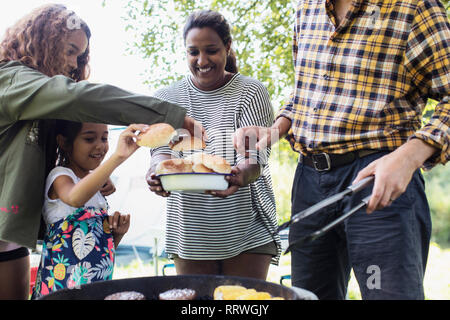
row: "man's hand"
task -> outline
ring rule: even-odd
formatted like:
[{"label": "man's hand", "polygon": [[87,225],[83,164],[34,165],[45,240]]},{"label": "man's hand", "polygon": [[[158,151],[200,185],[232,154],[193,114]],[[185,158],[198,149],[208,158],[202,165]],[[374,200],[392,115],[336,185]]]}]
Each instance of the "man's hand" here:
[{"label": "man's hand", "polygon": [[240,154],[248,157],[251,151],[261,150],[268,147],[273,143],[272,134],[273,132],[276,136],[276,132],[271,130],[271,128],[254,126],[239,128],[233,135],[233,144],[236,151]]},{"label": "man's hand", "polygon": [[365,168],[359,172],[356,178],[352,183],[355,184],[364,178],[372,175],[376,177],[371,197],[367,207],[367,213],[371,213],[376,210],[380,210],[385,207],[391,205],[400,195],[404,193],[415,171],[423,165],[423,164],[437,149],[419,139],[412,139],[396,150],[378,159],[371,163]]}]

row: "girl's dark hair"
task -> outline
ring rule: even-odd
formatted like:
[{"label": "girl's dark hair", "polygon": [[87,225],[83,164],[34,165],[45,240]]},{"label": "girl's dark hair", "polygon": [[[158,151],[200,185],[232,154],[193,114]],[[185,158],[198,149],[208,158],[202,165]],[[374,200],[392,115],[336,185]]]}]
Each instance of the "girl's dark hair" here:
[{"label": "girl's dark hair", "polygon": [[[214,30],[219,36],[222,40],[225,46],[232,41],[231,32],[230,26],[227,21],[222,14],[211,10],[201,10],[193,13],[189,16],[185,25],[183,35],[184,41],[186,41],[186,38],[189,31],[194,28],[204,28],[208,27]],[[226,71],[233,73],[238,73],[238,68],[236,62],[236,56],[233,50],[230,48],[230,53],[227,58],[227,62],[225,68]]]},{"label": "girl's dark hair", "polygon": [[66,166],[69,164],[70,154],[72,152],[74,140],[81,130],[82,128],[82,123],[65,120],[56,120],[56,127],[55,134],[56,136],[61,135],[64,139],[64,146],[57,146],[57,152],[56,166]]}]

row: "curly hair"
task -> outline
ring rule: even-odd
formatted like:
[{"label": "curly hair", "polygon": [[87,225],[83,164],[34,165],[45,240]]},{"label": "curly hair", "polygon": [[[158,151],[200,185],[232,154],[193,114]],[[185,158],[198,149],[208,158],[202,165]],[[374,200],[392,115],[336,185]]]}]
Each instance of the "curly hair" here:
[{"label": "curly hair", "polygon": [[[64,51],[62,47],[63,41],[71,31],[67,26],[67,20],[76,14],[72,11],[68,10],[64,5],[56,4],[48,4],[37,8],[23,18],[16,22],[16,24],[9,28],[0,44],[0,62],[4,62],[16,60],[51,77],[52,76],[65,74],[64,67],[65,63]],[[89,75],[89,40],[91,36],[90,30],[86,23],[81,20],[81,28],[86,34],[88,41],[88,46],[86,50],[82,55],[78,57],[78,68],[69,75],[73,80],[78,81],[87,79]]]}]

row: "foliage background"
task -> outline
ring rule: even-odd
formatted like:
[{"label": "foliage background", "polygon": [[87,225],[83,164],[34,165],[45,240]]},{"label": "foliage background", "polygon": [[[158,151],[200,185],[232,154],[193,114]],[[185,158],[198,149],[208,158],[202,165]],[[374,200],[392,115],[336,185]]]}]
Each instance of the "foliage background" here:
[{"label": "foliage background", "polygon": [[[128,24],[127,29],[133,39],[129,46],[128,53],[141,56],[149,61],[149,69],[143,71],[146,75],[146,83],[154,90],[181,78],[187,73],[182,34],[182,29],[187,16],[195,10],[204,9],[211,9],[221,12],[232,26],[233,47],[237,55],[239,69],[242,74],[253,77],[264,83],[270,94],[275,112],[283,103],[289,94],[294,82],[291,48],[292,30],[296,0],[267,0],[263,1],[247,0],[129,0],[126,6],[126,14],[124,18]],[[443,246],[450,246],[450,166],[439,166],[428,172],[424,172],[427,188],[427,192],[433,219],[433,239]],[[271,157],[272,174],[280,223],[290,217],[290,191],[296,164],[297,154],[292,152],[287,142],[282,140]],[[425,120],[432,114],[436,101],[430,101],[424,113]],[[450,0],[442,1],[450,17]]]}]

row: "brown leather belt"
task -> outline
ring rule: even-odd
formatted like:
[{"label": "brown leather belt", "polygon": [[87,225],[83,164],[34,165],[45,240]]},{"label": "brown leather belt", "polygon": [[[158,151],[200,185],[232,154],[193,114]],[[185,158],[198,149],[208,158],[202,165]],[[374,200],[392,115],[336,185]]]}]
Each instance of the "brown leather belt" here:
[{"label": "brown leather belt", "polygon": [[357,159],[379,152],[378,150],[359,150],[357,151],[350,152],[343,154],[334,154],[324,153],[314,154],[306,156],[302,155],[299,156],[298,161],[303,164],[311,167],[320,172],[325,171],[329,171],[335,168],[346,165],[351,163]]}]

